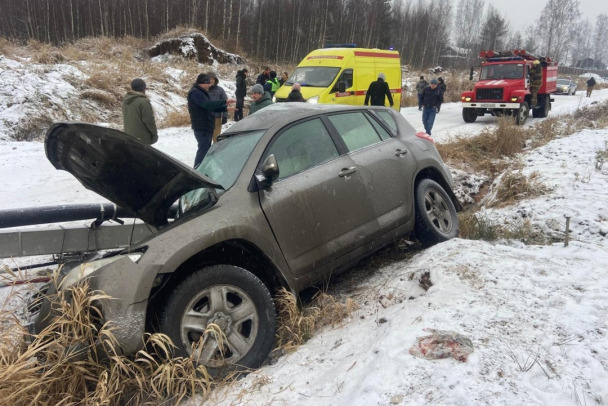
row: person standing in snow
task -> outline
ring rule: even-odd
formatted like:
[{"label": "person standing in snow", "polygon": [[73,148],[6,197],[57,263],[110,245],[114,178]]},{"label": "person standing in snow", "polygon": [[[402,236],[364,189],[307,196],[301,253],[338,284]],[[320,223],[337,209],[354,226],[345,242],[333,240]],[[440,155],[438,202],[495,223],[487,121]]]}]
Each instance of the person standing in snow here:
[{"label": "person standing in snow", "polygon": [[146,88],[146,84],[144,80],[137,78],[131,82],[131,88],[123,98],[122,107],[124,132],[138,139],[144,143],[150,145],[154,144],[158,139],[157,128],[153,110],[149,99],[145,94]]},{"label": "person standing in snow", "polygon": [[418,103],[419,111],[423,110],[422,109],[422,94],[427,86],[428,86],[428,83],[421,74],[419,82],[417,83],[416,88],[418,96]]},{"label": "person standing in snow", "polygon": [[390,106],[392,107],[394,103],[393,100],[388,83],[385,82],[385,73],[379,73],[376,81],[371,82],[365,96],[364,105],[369,105],[370,101],[372,106],[385,106],[385,98],[387,98]]},{"label": "person standing in snow", "polygon": [[[217,76],[214,72],[208,72],[208,76],[210,76],[211,80],[211,85],[208,92],[210,96],[211,100],[227,100],[227,96],[223,88],[219,86],[219,80]],[[222,128],[222,125],[227,123],[227,119],[228,115],[227,110],[223,112],[214,112],[215,121],[213,134],[212,141],[213,143],[217,142],[217,138],[221,132]]]},{"label": "person standing in snow", "polygon": [[[438,87],[441,91],[444,97],[445,97],[445,93],[447,89],[447,85],[446,85],[444,80],[442,77],[438,77],[437,79],[438,83]],[[437,110],[437,113],[441,112],[440,111],[440,105]]]},{"label": "person standing in snow", "polygon": [[231,99],[225,100],[212,100],[209,91],[211,84],[211,77],[206,74],[200,74],[188,93],[187,97],[188,109],[191,121],[191,126],[198,144],[198,147],[194,163],[194,169],[200,164],[208,151],[211,145],[215,124],[214,112],[234,111],[234,108],[229,108],[227,105],[236,101]]},{"label": "person standing in snow", "polygon": [[258,76],[256,80],[256,84],[260,84],[260,85],[264,86],[267,80],[270,79],[270,73],[271,71],[269,67],[264,67],[264,68],[263,72],[259,75]]},{"label": "person standing in snow", "polygon": [[292,89],[286,100],[288,102],[305,102],[305,100],[302,95],[301,92],[301,87],[300,83],[295,83],[293,84]]},{"label": "person standing in snow", "polygon": [[591,96],[593,89],[593,88],[596,83],[594,77],[591,77],[587,82],[587,92],[586,96],[589,97]]},{"label": "person standing in snow", "polygon": [[243,119],[244,98],[245,98],[247,91],[247,85],[246,80],[248,71],[245,67],[244,69],[237,71],[236,78],[236,89],[235,93],[236,99],[236,108],[234,114],[234,120],[235,122]]},{"label": "person standing in snow", "polygon": [[269,75],[270,77],[263,86],[264,86],[264,90],[269,93],[271,98],[272,98],[281,85],[278,79],[277,78],[277,74],[275,71],[271,71]]},{"label": "person standing in snow", "polygon": [[282,86],[288,80],[288,76],[289,77],[287,72],[283,72],[280,79],[279,80],[280,85]]},{"label": "person standing in snow", "polygon": [[432,79],[429,86],[425,88],[422,94],[422,102],[423,110],[422,119],[425,130],[428,135],[431,135],[431,131],[434,124],[436,114],[440,107],[443,101],[443,94],[438,87],[438,82],[436,79]]},{"label": "person standing in snow", "polygon": [[251,92],[251,96],[254,101],[251,104],[249,110],[249,115],[253,114],[258,111],[272,104],[272,100],[269,93],[264,91],[264,89],[261,84],[257,84],[252,87]]}]

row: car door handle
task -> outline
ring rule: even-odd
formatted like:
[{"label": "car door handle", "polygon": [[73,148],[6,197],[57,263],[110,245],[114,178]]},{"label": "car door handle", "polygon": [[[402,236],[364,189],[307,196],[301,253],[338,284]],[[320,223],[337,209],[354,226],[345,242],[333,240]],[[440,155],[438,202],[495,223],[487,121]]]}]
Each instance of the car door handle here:
[{"label": "car door handle", "polygon": [[405,156],[408,152],[409,151],[405,150],[397,149],[395,153],[396,156]]},{"label": "car door handle", "polygon": [[349,168],[343,168],[339,174],[339,177],[344,177],[349,175],[357,171],[355,167],[351,167]]}]

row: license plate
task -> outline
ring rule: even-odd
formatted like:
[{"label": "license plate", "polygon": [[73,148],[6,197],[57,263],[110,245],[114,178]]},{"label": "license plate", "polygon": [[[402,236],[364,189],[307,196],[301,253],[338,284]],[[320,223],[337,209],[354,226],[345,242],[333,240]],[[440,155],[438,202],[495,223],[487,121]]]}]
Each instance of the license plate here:
[{"label": "license plate", "polygon": [[493,108],[494,106],[494,104],[487,103],[483,103],[479,105],[482,107],[487,108]]}]

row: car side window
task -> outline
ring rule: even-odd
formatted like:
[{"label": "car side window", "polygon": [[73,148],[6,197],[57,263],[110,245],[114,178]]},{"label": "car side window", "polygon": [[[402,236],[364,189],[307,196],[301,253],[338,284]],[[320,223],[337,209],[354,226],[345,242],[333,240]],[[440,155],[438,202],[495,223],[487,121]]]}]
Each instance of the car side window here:
[{"label": "car side window", "polygon": [[362,112],[354,112],[350,113],[331,115],[327,117],[334,126],[350,151],[355,151],[381,141],[380,137],[370,122]]},{"label": "car side window", "polygon": [[321,120],[318,118],[297,124],[289,128],[278,136],[271,146],[267,155],[274,154],[279,168],[279,180],[286,178],[339,156],[338,150]]},{"label": "car side window", "polygon": [[375,111],[378,116],[386,123],[393,132],[393,134],[397,134],[397,124],[394,118],[390,112],[386,111]]},{"label": "car side window", "polygon": [[345,90],[353,86],[353,69],[345,69],[342,73],[339,78],[336,82],[334,87],[331,91],[330,93],[338,92],[339,90],[339,86],[340,82],[344,82],[345,86]]}]

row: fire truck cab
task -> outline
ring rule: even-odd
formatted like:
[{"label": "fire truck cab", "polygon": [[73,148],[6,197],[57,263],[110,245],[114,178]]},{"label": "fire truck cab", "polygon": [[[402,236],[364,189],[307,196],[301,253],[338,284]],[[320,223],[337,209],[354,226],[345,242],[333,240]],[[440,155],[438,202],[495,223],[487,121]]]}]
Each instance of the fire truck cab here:
[{"label": "fire truck cab", "polygon": [[[481,51],[480,56],[483,60],[478,82],[474,86],[473,90],[463,92],[461,98],[464,122],[471,123],[476,121],[477,117],[489,114],[497,117],[507,115],[514,116],[517,124],[524,124],[531,109],[534,118],[546,117],[551,109],[551,95],[556,92],[557,76],[557,64],[549,58],[537,57],[529,54],[524,50],[498,52],[494,51]],[[536,106],[531,106],[530,77],[530,70],[535,60],[540,60],[542,68],[542,84],[537,93],[537,102]]]}]

